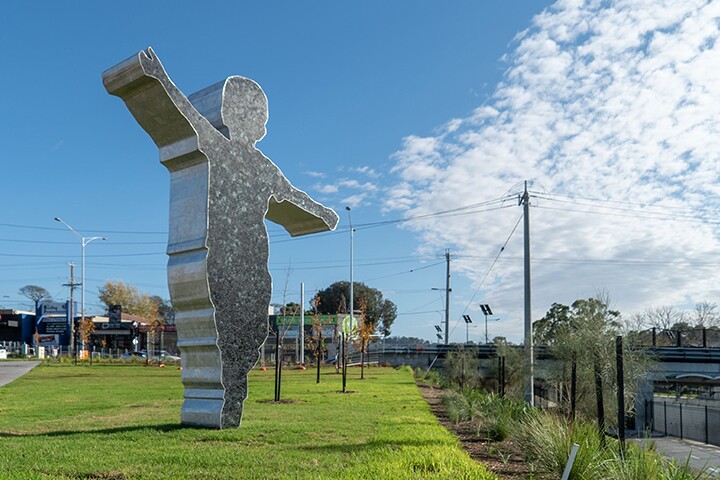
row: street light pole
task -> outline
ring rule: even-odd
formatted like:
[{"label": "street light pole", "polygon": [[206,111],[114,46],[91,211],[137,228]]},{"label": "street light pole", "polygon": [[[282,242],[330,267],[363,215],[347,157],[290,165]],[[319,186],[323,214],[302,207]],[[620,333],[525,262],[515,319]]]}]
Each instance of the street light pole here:
[{"label": "street light pole", "polygon": [[[106,241],[107,237],[96,236],[92,237],[83,237],[74,229],[68,224],[58,217],[55,217],[54,220],[59,222],[66,226],[81,242],[81,261],[82,259],[81,268],[81,321],[85,321],[85,247],[91,242],[95,240],[102,240]],[[71,320],[74,329],[74,319]],[[75,347],[77,350],[77,345]]]},{"label": "street light pole", "polygon": [[[349,301],[350,319],[350,329],[354,324],[354,277],[353,279],[354,271],[354,231],[351,218],[351,208],[346,205],[346,210],[348,213],[348,218],[350,229],[350,280],[349,291],[350,297]],[[348,354],[347,349],[347,334],[343,328],[343,387],[343,392],[346,392],[347,358]]]}]

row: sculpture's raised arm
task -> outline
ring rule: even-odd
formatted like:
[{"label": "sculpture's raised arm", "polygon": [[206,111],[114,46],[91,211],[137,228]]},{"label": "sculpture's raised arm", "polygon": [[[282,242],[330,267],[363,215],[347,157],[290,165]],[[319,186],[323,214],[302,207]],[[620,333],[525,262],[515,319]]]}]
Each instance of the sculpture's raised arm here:
[{"label": "sculpture's raised arm", "polygon": [[[135,118],[151,137],[158,147],[162,148],[190,138],[196,138],[198,130],[211,127],[208,121],[196,110],[188,99],[172,82],[152,49],[148,48],[109,69],[103,73],[103,82],[108,92],[122,98]],[[161,150],[161,157],[167,156]]]},{"label": "sculpture's raised arm", "polygon": [[292,237],[331,230],[335,228],[339,219],[338,215],[332,210],[313,200],[304,192],[292,186],[283,176],[283,188],[271,197],[266,218],[271,221],[284,227]]}]

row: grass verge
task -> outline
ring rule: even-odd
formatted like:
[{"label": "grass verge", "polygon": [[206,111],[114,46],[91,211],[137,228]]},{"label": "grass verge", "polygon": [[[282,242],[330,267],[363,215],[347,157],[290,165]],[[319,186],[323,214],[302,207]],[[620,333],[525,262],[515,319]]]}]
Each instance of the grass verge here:
[{"label": "grass verge", "polygon": [[340,379],[332,369],[324,369],[320,385],[315,384],[315,370],[286,370],[283,374],[283,399],[293,402],[273,404],[273,372],[253,371],[250,378],[250,396],[246,402],[242,427],[228,431],[182,428],[178,425],[182,396],[179,370],[138,365],[98,365],[91,367],[62,364],[43,365],[0,390],[0,478],[144,479],[209,478],[266,479],[489,479],[496,478],[467,456],[453,435],[439,425],[419,393],[409,369],[374,368],[365,372],[366,380],[359,380],[359,370],[349,370],[348,387],[355,393],[339,394]]}]

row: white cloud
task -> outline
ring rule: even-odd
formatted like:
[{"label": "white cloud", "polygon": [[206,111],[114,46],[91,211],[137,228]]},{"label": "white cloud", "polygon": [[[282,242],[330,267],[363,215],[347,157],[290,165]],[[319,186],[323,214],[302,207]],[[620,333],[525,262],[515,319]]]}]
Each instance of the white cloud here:
[{"label": "white cloud", "polygon": [[339,187],[346,189],[355,189],[368,191],[370,192],[375,191],[379,188],[376,185],[370,182],[361,183],[356,180],[352,179],[341,179],[338,183]]},{"label": "white cloud", "polygon": [[362,204],[367,196],[368,195],[364,193],[360,193],[362,194],[357,194],[351,195],[345,198],[341,199],[340,203],[343,205],[348,206],[352,208],[355,208]]},{"label": "white cloud", "polygon": [[339,189],[338,185],[334,184],[316,184],[313,188],[320,193],[329,194],[337,193]]},{"label": "white cloud", "polygon": [[[625,313],[651,305],[720,299],[720,289],[713,280],[720,234],[716,223],[678,222],[680,215],[697,216],[700,207],[716,212],[720,204],[720,2],[656,0],[598,1],[581,2],[562,0],[535,18],[530,29],[517,36],[515,49],[507,58],[510,66],[492,98],[466,118],[449,120],[434,136],[409,136],[403,140],[402,149],[393,156],[397,184],[389,193],[385,208],[402,210],[409,216],[441,211],[501,196],[517,181],[534,178],[533,190],[617,202],[607,203],[556,196],[535,200],[531,211],[535,318],[539,318],[553,301],[568,303],[605,288]],[[427,251],[452,246],[459,256],[455,266],[478,283],[521,213],[510,201],[501,210],[458,217],[444,217],[409,224],[420,236]],[[482,295],[520,320],[522,309],[522,231],[520,227],[486,282]],[[663,216],[638,213],[640,204],[661,204]]]},{"label": "white cloud", "polygon": [[365,175],[371,178],[377,178],[379,175],[376,170],[366,165],[367,166],[356,167],[352,168],[351,171]]},{"label": "white cloud", "polygon": [[304,173],[309,176],[315,178],[325,178],[326,176],[326,174],[322,172],[312,171],[305,171]]}]

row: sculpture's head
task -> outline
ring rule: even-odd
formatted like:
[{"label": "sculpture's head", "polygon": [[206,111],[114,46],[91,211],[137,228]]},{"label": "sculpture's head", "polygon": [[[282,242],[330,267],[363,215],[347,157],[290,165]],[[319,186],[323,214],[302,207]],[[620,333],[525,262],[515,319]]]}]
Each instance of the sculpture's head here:
[{"label": "sculpture's head", "polygon": [[232,76],[225,81],[221,111],[223,123],[228,129],[231,140],[244,140],[254,143],[260,140],[265,136],[266,130],[265,126],[268,118],[268,107],[267,98],[259,85],[252,80],[238,76]]}]

